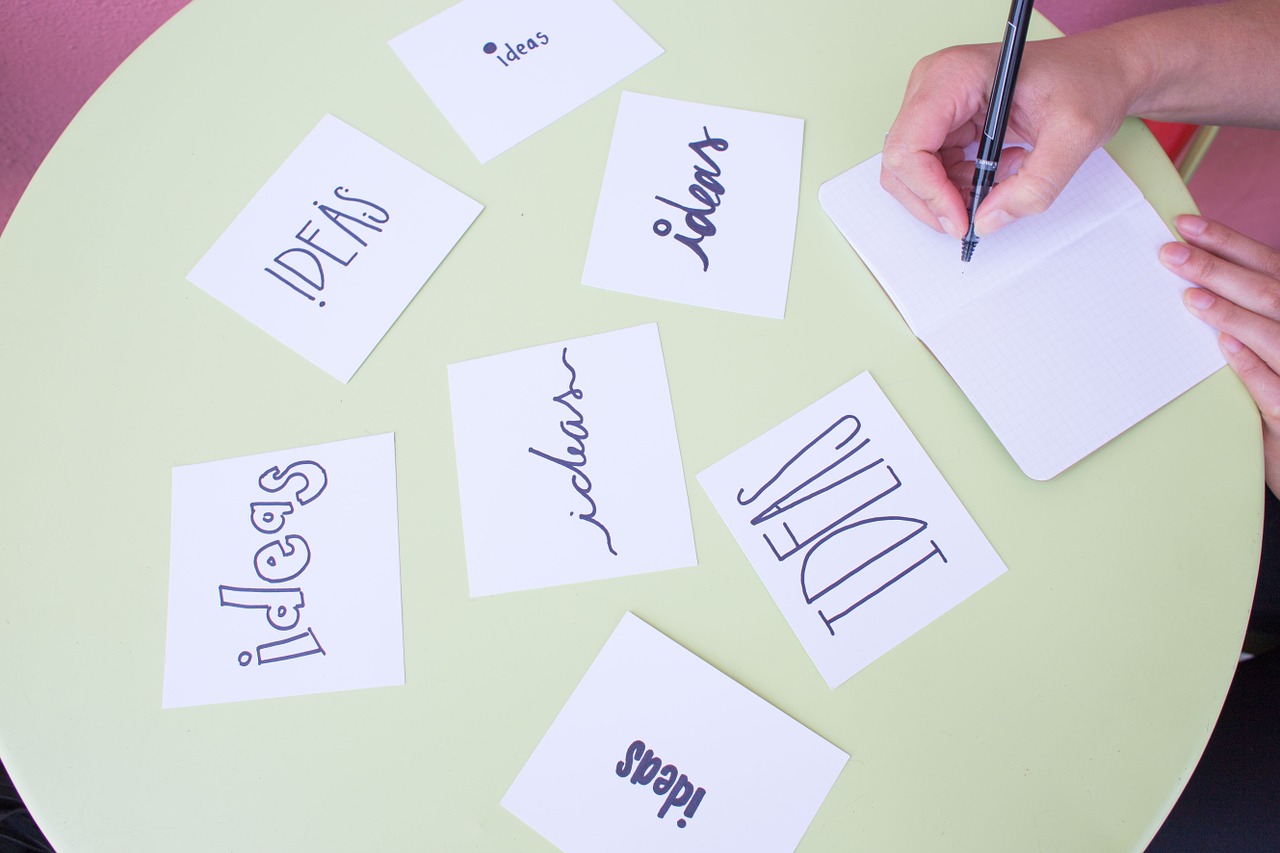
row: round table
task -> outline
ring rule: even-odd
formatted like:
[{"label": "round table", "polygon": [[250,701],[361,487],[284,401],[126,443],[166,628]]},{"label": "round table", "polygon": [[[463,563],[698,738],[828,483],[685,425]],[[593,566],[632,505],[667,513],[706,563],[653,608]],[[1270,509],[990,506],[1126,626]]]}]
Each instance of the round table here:
[{"label": "round table", "polygon": [[[1000,0],[929,4],[928,11],[878,3],[625,0],[621,6],[667,50],[661,58],[489,163],[478,163],[385,43],[448,5],[447,0],[352,4],[195,0],[138,50],[86,105],[42,166],[0,242],[4,508],[0,520],[0,753],[36,818],[58,850],[550,850],[498,802],[622,615],[628,609],[851,755],[800,850],[1138,850],[1154,834],[1199,758],[1233,673],[1255,582],[1263,488],[1256,414],[1238,381],[1225,369],[1049,483],[1025,478],[943,370],[917,340],[817,204],[819,184],[878,151],[915,59],[950,43],[993,40],[1006,12]],[[171,467],[390,431],[396,432],[406,684],[398,687],[162,711]],[[698,568],[476,599],[468,596],[445,366],[465,359],[655,321],[661,331],[700,560]],[[870,370],[1007,564],[1009,572],[834,691],[824,684],[692,476],[862,371]],[[350,383],[342,385],[184,280],[186,273],[322,114],[331,112],[487,206]],[[622,89],[805,118],[800,209],[786,320],[758,319],[583,288],[580,275]],[[1167,218],[1193,204],[1147,131],[1132,121],[1108,148]],[[1055,33],[1038,17],[1032,38]]]}]

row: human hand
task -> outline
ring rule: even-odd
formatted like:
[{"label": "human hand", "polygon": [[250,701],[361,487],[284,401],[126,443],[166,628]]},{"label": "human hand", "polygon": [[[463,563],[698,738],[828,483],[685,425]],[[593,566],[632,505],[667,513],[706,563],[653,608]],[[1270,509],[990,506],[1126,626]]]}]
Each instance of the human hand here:
[{"label": "human hand", "polygon": [[[1128,113],[1137,87],[1124,63],[1130,54],[1105,31],[1026,44],[1011,110],[1007,139],[1032,144],[1033,149],[1007,148],[1002,156],[996,186],[983,202],[974,223],[980,237],[1019,218],[1046,210],[1087,157],[1115,134]],[[881,183],[908,211],[927,225],[961,240],[968,227],[967,199],[974,172],[974,162],[964,158],[963,149],[980,137],[1000,45],[952,47],[922,59],[912,72],[901,109],[885,141]]]},{"label": "human hand", "polygon": [[1219,344],[1226,358],[1255,401],[1261,414],[1266,482],[1273,493],[1280,494],[1280,253],[1219,223],[1186,214],[1177,218],[1176,227],[1187,243],[1168,243],[1160,249],[1160,259],[1167,268],[1196,286],[1184,292],[1184,302],[1189,310],[1219,331]]}]

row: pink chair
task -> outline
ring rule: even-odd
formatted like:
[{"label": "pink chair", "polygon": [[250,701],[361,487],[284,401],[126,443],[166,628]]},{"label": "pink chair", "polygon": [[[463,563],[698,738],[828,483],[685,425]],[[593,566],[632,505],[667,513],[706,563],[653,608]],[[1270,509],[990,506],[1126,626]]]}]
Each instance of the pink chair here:
[{"label": "pink chair", "polygon": [[1148,119],[1144,121],[1177,169],[1184,182],[1189,182],[1219,130],[1217,126],[1162,122]]}]

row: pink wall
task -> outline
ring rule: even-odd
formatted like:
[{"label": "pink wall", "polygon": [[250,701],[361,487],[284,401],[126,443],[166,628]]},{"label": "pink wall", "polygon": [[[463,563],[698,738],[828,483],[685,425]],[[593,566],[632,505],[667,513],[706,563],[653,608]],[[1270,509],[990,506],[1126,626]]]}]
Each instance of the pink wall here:
[{"label": "pink wall", "polygon": [[81,106],[123,59],[161,24],[189,2],[185,0],[0,0],[0,230],[6,225],[13,208],[40,162]]}]

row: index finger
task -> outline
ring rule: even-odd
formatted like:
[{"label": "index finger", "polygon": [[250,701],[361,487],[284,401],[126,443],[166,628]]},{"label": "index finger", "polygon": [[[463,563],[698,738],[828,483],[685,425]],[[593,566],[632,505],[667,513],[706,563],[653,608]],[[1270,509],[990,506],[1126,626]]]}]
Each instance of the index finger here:
[{"label": "index finger", "polygon": [[967,226],[967,209],[959,191],[950,180],[939,153],[946,147],[960,147],[976,138],[983,86],[979,78],[972,73],[973,64],[968,53],[952,49],[922,60],[913,72],[902,106],[886,138],[882,164],[881,183],[906,209],[923,222],[959,238]]}]

